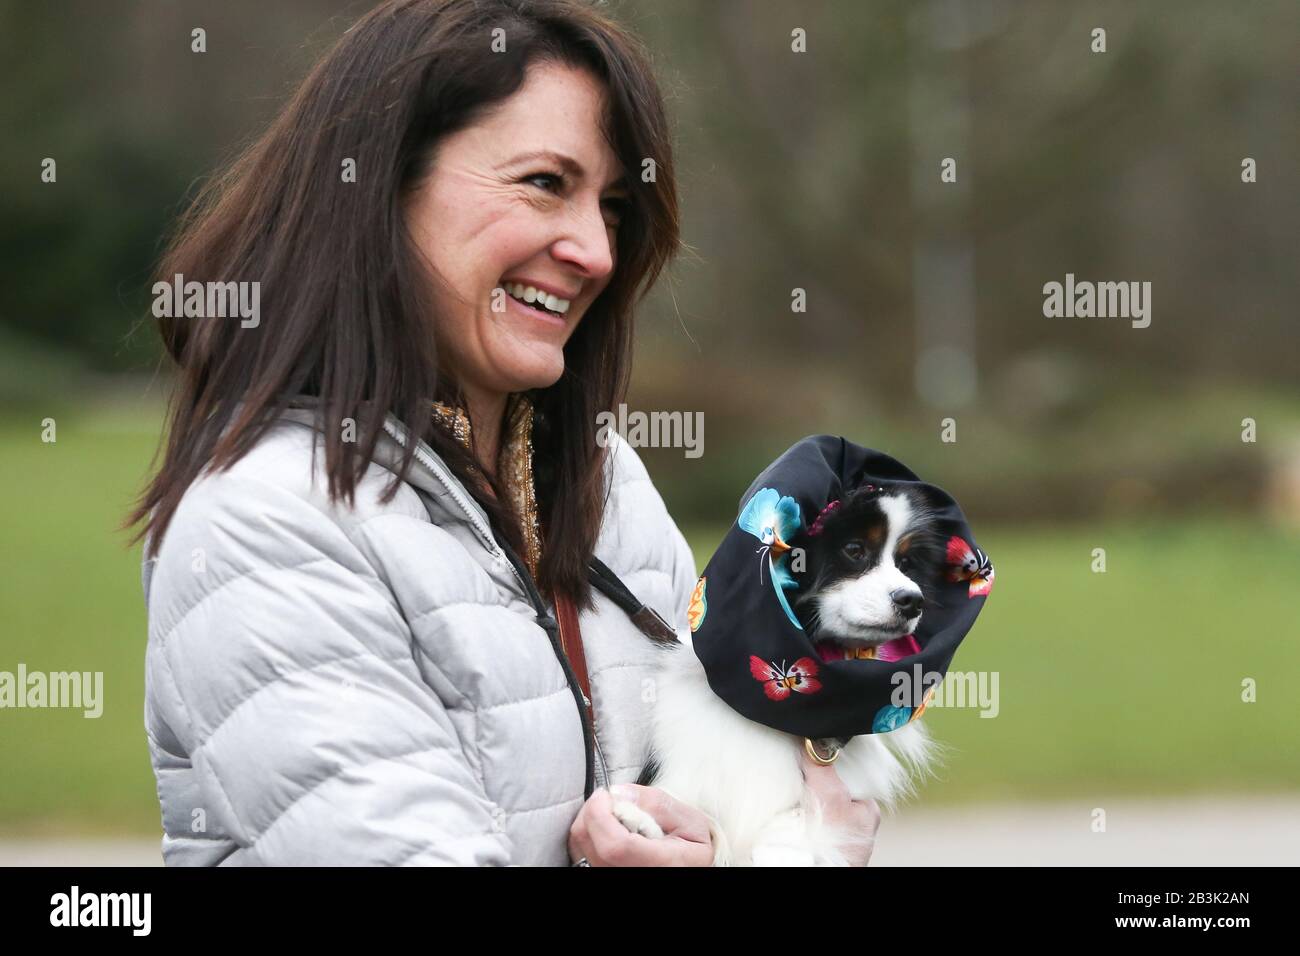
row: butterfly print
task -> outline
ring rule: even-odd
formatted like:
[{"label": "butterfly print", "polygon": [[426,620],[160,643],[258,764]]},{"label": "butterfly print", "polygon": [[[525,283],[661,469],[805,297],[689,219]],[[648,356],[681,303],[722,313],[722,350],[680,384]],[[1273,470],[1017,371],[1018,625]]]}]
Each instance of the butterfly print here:
[{"label": "butterfly print", "polygon": [[753,677],[763,683],[763,689],[768,698],[774,701],[786,700],[793,692],[808,694],[814,693],[821,689],[822,684],[816,677],[818,670],[817,664],[811,657],[804,657],[797,660],[787,670],[784,665],[784,661],[778,666],[751,655],[750,660],[750,670]]}]

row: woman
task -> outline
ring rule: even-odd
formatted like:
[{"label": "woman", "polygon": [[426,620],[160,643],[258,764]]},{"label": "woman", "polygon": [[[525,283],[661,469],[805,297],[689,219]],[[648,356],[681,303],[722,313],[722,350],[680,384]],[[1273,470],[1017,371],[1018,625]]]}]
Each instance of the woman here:
[{"label": "woman", "polygon": [[[149,618],[146,721],[170,864],[472,864],[709,865],[713,857],[707,818],[655,789],[631,785],[643,764],[658,645],[590,579],[592,556],[681,633],[696,570],[691,553],[630,446],[596,433],[597,413],[621,402],[630,368],[633,306],[671,257],[679,237],[674,169],[663,105],[644,52],[620,27],[576,0],[389,0],[354,25],[316,68],[266,134],[196,202],[161,263],[164,280],[258,283],[260,322],[206,316],[162,320],[163,338],[179,369],[163,462],[134,515],[146,537],[144,576]],[[658,842],[628,833],[610,811],[609,784],[624,784],[670,835]]]}]

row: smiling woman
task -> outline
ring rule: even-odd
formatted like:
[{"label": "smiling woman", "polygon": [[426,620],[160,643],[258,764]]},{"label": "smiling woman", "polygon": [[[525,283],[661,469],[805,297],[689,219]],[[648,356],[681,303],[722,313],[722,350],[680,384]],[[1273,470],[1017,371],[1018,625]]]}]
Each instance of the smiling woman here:
[{"label": "smiling woman", "polygon": [[[178,376],[162,463],[133,516],[147,539],[143,574],[149,617],[145,721],[162,810],[164,859],[171,864],[436,863],[567,864],[571,849],[592,863],[709,863],[709,823],[691,808],[663,806],[668,841],[649,842],[620,826],[597,786],[635,781],[646,759],[650,704],[643,689],[663,651],[629,617],[648,603],[683,633],[695,562],[634,451],[621,441],[596,440],[597,416],[621,404],[630,368],[634,306],[677,249],[678,212],[667,120],[646,51],[616,23],[578,0],[389,0],[354,24],[312,72],[263,137],[205,190],[168,247],[158,277],[259,284],[262,320],[256,328],[177,313],[159,319]],[[647,159],[656,165],[653,183],[626,178]]]}]

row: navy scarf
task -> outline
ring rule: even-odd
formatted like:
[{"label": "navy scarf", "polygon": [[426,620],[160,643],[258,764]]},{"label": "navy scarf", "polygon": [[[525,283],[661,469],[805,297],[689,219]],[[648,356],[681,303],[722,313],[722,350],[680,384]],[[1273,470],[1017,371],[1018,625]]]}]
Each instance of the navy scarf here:
[{"label": "navy scarf", "polygon": [[[834,436],[822,435],[801,439],[762,472],[741,498],[739,515],[696,583],[688,614],[695,652],[704,666],[711,689],[739,714],[774,729],[815,740],[893,731],[920,716],[946,672],[958,646],[970,630],[991,588],[994,572],[986,555],[978,548],[961,509],[948,493],[924,482],[895,458]],[[915,633],[884,644],[869,658],[822,660],[809,633],[792,610],[790,596],[800,585],[790,568],[791,550],[820,516],[851,491],[868,483],[887,490],[906,485],[923,494],[945,539],[946,566],[937,601],[927,605]]]}]

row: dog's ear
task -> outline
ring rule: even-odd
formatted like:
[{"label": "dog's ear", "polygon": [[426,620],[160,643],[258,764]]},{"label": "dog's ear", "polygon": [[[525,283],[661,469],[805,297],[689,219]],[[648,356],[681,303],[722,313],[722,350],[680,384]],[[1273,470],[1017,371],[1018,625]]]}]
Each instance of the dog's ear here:
[{"label": "dog's ear", "polygon": [[858,506],[868,503],[873,499],[899,492],[900,489],[891,483],[882,483],[877,479],[866,481],[854,486],[844,494],[844,501],[846,505]]},{"label": "dog's ear", "polygon": [[845,496],[846,500],[857,501],[867,499],[879,495],[885,491],[885,487],[877,482],[863,482],[853,486]]},{"label": "dog's ear", "polygon": [[945,504],[937,490],[930,486],[922,484],[910,486],[910,492],[930,511],[936,513],[944,510]]}]

